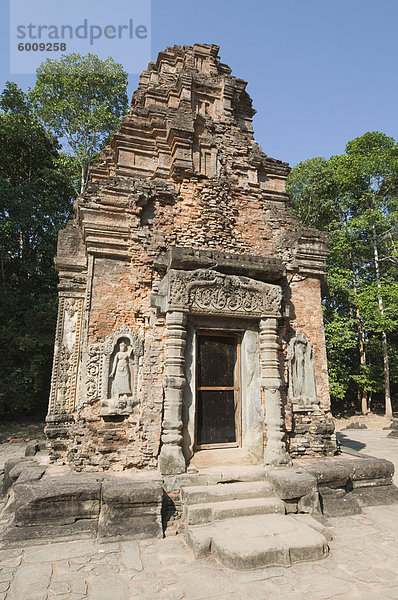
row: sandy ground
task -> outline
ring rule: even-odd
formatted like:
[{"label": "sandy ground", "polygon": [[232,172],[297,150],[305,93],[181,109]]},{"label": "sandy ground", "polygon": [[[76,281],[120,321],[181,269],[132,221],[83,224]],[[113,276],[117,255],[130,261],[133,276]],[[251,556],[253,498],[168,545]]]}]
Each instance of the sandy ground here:
[{"label": "sandy ground", "polygon": [[355,424],[365,425],[367,429],[382,430],[386,428],[390,428],[391,423],[391,419],[384,416],[372,413],[365,415],[358,414],[345,418],[335,418],[336,431],[340,431],[350,425]]},{"label": "sandy ground", "polygon": [[32,441],[40,441],[45,439],[44,431],[45,423],[43,422],[29,422],[6,422],[0,423],[0,443],[20,443]]}]

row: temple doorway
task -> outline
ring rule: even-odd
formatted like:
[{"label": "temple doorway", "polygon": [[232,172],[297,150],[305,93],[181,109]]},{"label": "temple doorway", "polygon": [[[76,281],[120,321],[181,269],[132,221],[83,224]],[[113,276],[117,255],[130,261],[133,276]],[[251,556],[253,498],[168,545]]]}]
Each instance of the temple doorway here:
[{"label": "temple doorway", "polygon": [[239,334],[209,331],[199,331],[197,337],[196,364],[196,423],[195,446],[198,450],[203,449],[234,447],[241,447],[241,376],[240,369],[241,339]]}]

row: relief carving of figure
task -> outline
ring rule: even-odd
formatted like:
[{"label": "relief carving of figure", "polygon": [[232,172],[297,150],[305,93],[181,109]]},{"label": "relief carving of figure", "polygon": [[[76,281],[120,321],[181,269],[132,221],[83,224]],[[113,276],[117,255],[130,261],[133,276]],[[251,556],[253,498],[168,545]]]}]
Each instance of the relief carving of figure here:
[{"label": "relief carving of figure", "polygon": [[[124,324],[106,339],[101,351],[100,365],[99,369],[102,374],[99,379],[97,387],[101,400],[101,408],[100,415],[106,417],[114,415],[121,415],[126,416],[132,413],[135,406],[139,404],[137,393],[139,389],[139,378],[140,361],[143,354],[143,340],[137,334]],[[88,380],[90,380],[90,373],[88,369]]]},{"label": "relief carving of figure", "polygon": [[133,350],[133,346],[128,347],[125,341],[120,341],[119,346],[119,350],[114,357],[112,370],[109,377],[112,380],[111,385],[111,397],[116,399],[119,408],[126,408],[128,397],[132,395],[131,375],[130,364],[130,358]]},{"label": "relief carving of figure", "polygon": [[288,352],[289,380],[289,397],[295,400],[301,401],[305,404],[312,404],[317,403],[312,352],[311,346],[306,336],[298,331],[289,344]]}]

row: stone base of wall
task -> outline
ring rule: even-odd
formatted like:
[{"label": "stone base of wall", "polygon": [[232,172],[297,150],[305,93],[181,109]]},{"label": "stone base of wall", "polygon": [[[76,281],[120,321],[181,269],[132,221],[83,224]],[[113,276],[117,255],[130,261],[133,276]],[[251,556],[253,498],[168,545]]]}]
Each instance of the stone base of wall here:
[{"label": "stone base of wall", "polygon": [[162,514],[163,496],[162,479],[156,471],[145,473],[119,476],[115,475],[74,474],[54,475],[45,473],[46,468],[39,465],[32,459],[10,460],[5,466],[3,491],[6,501],[6,507],[2,516],[10,519],[9,524],[1,535],[1,539],[9,544],[25,540],[58,539],[84,537],[95,537],[101,541],[163,537]]},{"label": "stone base of wall", "polygon": [[[112,422],[101,424],[99,420],[93,424],[87,424],[81,421],[76,423],[62,424],[62,437],[57,427],[46,431],[51,448],[50,455],[51,464],[68,465],[74,472],[88,472],[121,471],[157,467],[157,459],[150,449],[145,449],[145,440],[141,440],[145,450],[141,452],[132,452],[131,447],[137,448],[137,440],[140,436],[136,426],[131,424]],[[333,456],[337,450],[337,446],[333,420],[330,413],[316,412],[310,409],[293,412],[292,417],[293,431],[287,437],[287,449],[292,459],[303,457],[311,458],[323,456]]]},{"label": "stone base of wall", "polygon": [[[300,513],[323,516],[341,516],[361,513],[364,506],[398,503],[398,489],[391,483],[395,467],[388,460],[366,457],[341,455],[337,457],[314,460],[295,460],[293,466],[282,467],[235,466],[231,478],[231,467],[220,467],[219,471],[170,476],[163,479],[157,471],[125,474],[72,474],[66,469],[62,475],[30,458],[9,460],[5,465],[3,491],[5,506],[0,521],[8,523],[0,535],[0,547],[9,547],[28,540],[41,542],[45,540],[95,537],[101,540],[139,539],[163,536],[164,530],[179,532],[184,529],[184,497],[189,489],[206,503],[207,490],[221,489],[221,494],[215,494],[219,502],[223,500],[222,494],[228,495],[228,485],[241,481],[250,486],[260,481],[259,496],[243,496],[248,498],[261,497],[263,484],[269,487],[285,514]],[[233,516],[239,517],[239,505],[235,503],[236,512]]]},{"label": "stone base of wall", "polygon": [[46,434],[50,444],[50,460],[52,464],[67,465],[75,472],[88,472],[121,471],[134,469],[157,468],[157,460],[151,448],[148,449],[145,438],[137,422],[121,417],[120,420],[115,419],[102,422],[102,419],[96,419],[89,423],[82,420],[62,425],[62,438],[59,434],[59,427],[46,427]]},{"label": "stone base of wall", "polygon": [[292,459],[303,457],[332,456],[336,454],[337,446],[334,423],[331,413],[319,410],[318,407],[310,407],[306,408],[293,406],[292,415],[292,432],[289,439],[289,453]]}]

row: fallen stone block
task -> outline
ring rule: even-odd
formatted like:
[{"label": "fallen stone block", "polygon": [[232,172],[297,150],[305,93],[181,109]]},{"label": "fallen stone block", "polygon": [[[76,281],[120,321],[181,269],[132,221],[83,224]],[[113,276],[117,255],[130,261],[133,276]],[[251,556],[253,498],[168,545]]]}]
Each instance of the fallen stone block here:
[{"label": "fallen stone block", "polygon": [[340,458],[335,457],[333,458],[319,460],[303,465],[303,469],[315,477],[319,487],[327,487],[333,489],[345,489],[349,492],[355,485],[359,486],[359,482],[369,482],[362,485],[385,485],[391,483],[392,477],[394,473],[394,464],[387,460],[370,457]]},{"label": "fallen stone block", "polygon": [[370,484],[376,486],[379,485],[386,485],[386,482],[391,483],[394,472],[394,466],[392,462],[385,459],[370,458],[353,459],[349,461],[351,469],[351,475],[350,477],[353,482],[358,482],[362,481],[373,482]]},{"label": "fallen stone block", "polygon": [[320,500],[318,491],[314,491],[310,493],[301,497],[298,501],[297,505],[297,509],[299,513],[315,514],[320,514],[321,512]]},{"label": "fallen stone block", "polygon": [[36,481],[40,480],[46,471],[46,467],[41,465],[28,465],[22,468],[16,482],[18,483],[26,483],[32,481]]},{"label": "fallen stone block", "polygon": [[347,482],[350,478],[352,471],[352,467],[349,463],[349,460],[342,460],[335,458],[328,459],[322,459],[310,462],[302,467],[305,471],[315,477],[318,486],[327,486],[330,488],[345,488]]},{"label": "fallen stone block", "polygon": [[326,487],[320,487],[319,489],[321,500],[322,513],[327,517],[332,517],[349,516],[362,513],[362,511],[360,506],[355,497],[350,493],[346,494],[345,490],[328,488]]},{"label": "fallen stone block", "polygon": [[13,547],[26,546],[26,539],[32,544],[42,544],[44,540],[49,540],[64,541],[82,539],[92,539],[96,538],[98,521],[95,519],[80,519],[75,522],[70,524],[52,524],[42,525],[20,526],[11,525],[7,527],[1,536],[0,548],[7,548]]},{"label": "fallen stone block", "polygon": [[355,480],[348,482],[347,486],[347,490],[369,487],[375,487],[392,485],[392,477],[385,477],[387,478],[364,479]]},{"label": "fallen stone block", "polygon": [[25,452],[25,457],[35,456],[38,451],[40,450],[39,445],[37,442],[30,442],[26,445]]}]

